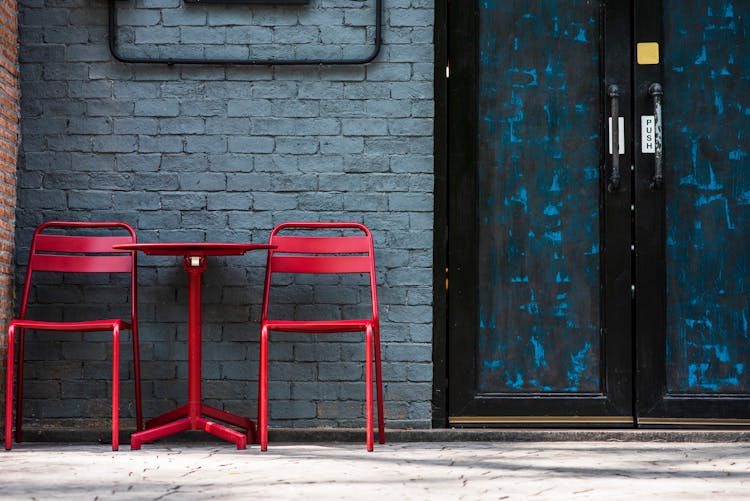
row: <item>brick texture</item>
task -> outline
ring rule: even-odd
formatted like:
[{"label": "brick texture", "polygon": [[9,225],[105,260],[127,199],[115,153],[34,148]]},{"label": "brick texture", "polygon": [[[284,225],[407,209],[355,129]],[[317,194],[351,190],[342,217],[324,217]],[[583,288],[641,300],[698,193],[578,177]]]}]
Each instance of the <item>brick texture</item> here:
[{"label": "brick texture", "polygon": [[[266,241],[273,225],[284,221],[353,220],[369,225],[375,237],[381,309],[387,425],[393,428],[430,426],[433,167],[433,86],[431,70],[433,49],[433,2],[417,0],[385,0],[383,47],[377,59],[367,66],[271,66],[124,64],[116,61],[107,48],[107,3],[103,0],[36,0],[22,3],[20,28],[24,142],[18,193],[18,283],[22,281],[32,228],[46,219],[123,220],[135,226],[141,241]],[[212,5],[165,0],[120,3],[118,41],[125,55],[225,58],[268,57],[324,58],[359,57],[372,51],[375,1],[312,0],[308,5],[291,7]],[[252,416],[256,413],[259,321],[265,254],[253,253],[244,257],[211,258],[204,282],[204,397],[213,405]],[[303,335],[277,335],[271,345],[271,426],[364,426],[363,336],[338,335],[312,339]],[[145,412],[149,418],[186,401],[186,277],[177,259],[141,256],[139,277]],[[29,343],[30,383],[39,391],[29,395],[27,417],[61,421],[84,416],[107,421],[107,350],[95,345],[107,339],[71,336]],[[284,309],[300,317],[307,314],[343,316],[355,314],[360,285],[355,281],[288,284]],[[70,306],[47,293],[38,297],[61,314]],[[132,417],[131,393],[122,391],[124,418]],[[344,294],[339,300],[332,285],[340,285]]]},{"label": "brick texture", "polygon": [[[7,325],[13,309],[13,263],[16,196],[16,164],[19,145],[20,123],[19,115],[20,111],[19,67],[18,62],[18,24],[17,5],[15,0],[0,0],[0,368],[4,369],[6,356],[5,350]],[[0,394],[4,400],[4,378],[0,378]]]}]

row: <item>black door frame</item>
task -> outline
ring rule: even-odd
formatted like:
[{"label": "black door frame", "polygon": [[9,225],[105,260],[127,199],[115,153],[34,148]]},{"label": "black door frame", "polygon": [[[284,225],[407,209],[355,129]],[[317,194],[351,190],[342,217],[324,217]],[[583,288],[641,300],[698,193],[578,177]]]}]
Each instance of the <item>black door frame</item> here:
[{"label": "black door frame", "polygon": [[435,5],[434,26],[435,60],[434,85],[435,102],[434,163],[434,215],[435,221],[433,247],[433,377],[432,400],[432,428],[448,428],[447,399],[448,380],[447,349],[447,271],[448,267],[447,256],[448,217],[447,196],[448,189],[447,176],[448,168],[447,159],[448,123],[447,108],[448,28],[448,0],[436,0]]},{"label": "black door frame", "polygon": [[[651,168],[636,168],[631,177],[627,169],[631,165],[649,166],[653,160],[640,152],[639,124],[634,124],[628,119],[625,129],[636,133],[634,139],[626,138],[634,146],[632,161],[620,158],[627,190],[633,182],[633,195],[620,199],[605,193],[607,207],[612,207],[615,213],[606,212],[605,217],[623,218],[626,213],[631,220],[633,237],[640,254],[648,259],[635,259],[635,253],[626,268],[634,273],[632,280],[638,284],[638,294],[633,298],[632,317],[623,319],[635,334],[631,345],[621,348],[633,350],[637,364],[633,369],[633,416],[638,420],[635,424],[641,427],[673,425],[682,426],[716,424],[734,424],[747,425],[747,419],[732,423],[733,418],[747,414],[747,400],[718,395],[705,399],[696,410],[695,397],[666,396],[666,375],[662,369],[666,356],[664,338],[666,313],[664,237],[665,233],[664,192],[650,190]],[[446,73],[449,63],[449,2],[438,0],[435,6],[435,89],[436,109],[435,132],[435,194],[433,360],[434,365],[432,426],[437,428],[448,427],[448,278],[449,259],[448,250],[449,178],[448,113],[449,89]],[[631,53],[619,55],[632,64],[633,76],[626,75],[620,90],[628,94],[634,88],[634,96],[621,94],[621,109],[632,110],[635,117],[651,114],[652,101],[643,87],[654,81],[661,81],[661,65],[636,67],[636,56],[632,47],[638,41],[663,41],[661,21],[662,0],[622,0],[608,3],[632,10],[628,13],[631,23],[606,22],[604,32],[613,35],[612,30],[620,30],[619,35],[632,42],[623,49]],[[604,280],[625,280],[624,275],[608,274]],[[626,299],[608,297],[604,306],[611,307],[611,301],[621,301]],[[453,72],[459,71],[460,59],[453,62]],[[630,203],[639,208],[635,213],[631,212]],[[604,75],[611,75],[614,70],[608,67]],[[666,415],[673,419],[659,419]]]}]

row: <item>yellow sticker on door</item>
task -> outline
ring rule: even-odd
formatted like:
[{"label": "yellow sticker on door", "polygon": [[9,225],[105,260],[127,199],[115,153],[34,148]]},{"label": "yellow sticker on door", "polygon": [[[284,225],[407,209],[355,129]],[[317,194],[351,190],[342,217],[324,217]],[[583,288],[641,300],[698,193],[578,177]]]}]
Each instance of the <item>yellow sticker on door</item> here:
[{"label": "yellow sticker on door", "polygon": [[639,65],[654,65],[659,64],[659,44],[656,42],[645,42],[641,43],[637,43],[637,61]]}]

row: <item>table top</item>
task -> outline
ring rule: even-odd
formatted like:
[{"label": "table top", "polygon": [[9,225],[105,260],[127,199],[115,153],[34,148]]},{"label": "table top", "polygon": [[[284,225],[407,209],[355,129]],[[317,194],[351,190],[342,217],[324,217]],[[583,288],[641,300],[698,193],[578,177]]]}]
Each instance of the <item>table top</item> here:
[{"label": "table top", "polygon": [[150,255],[165,255],[206,256],[216,256],[241,255],[253,250],[265,250],[277,247],[269,244],[237,243],[199,242],[166,242],[162,243],[147,243],[117,244],[112,247],[121,250],[131,250],[140,251]]}]

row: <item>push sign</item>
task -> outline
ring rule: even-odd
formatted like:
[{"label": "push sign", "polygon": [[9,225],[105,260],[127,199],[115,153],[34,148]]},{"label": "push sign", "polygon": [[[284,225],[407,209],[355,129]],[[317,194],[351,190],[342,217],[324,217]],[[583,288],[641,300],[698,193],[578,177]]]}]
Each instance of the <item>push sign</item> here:
[{"label": "push sign", "polygon": [[641,131],[642,135],[641,139],[642,153],[655,153],[656,147],[656,141],[655,118],[653,115],[643,115],[641,118]]}]

